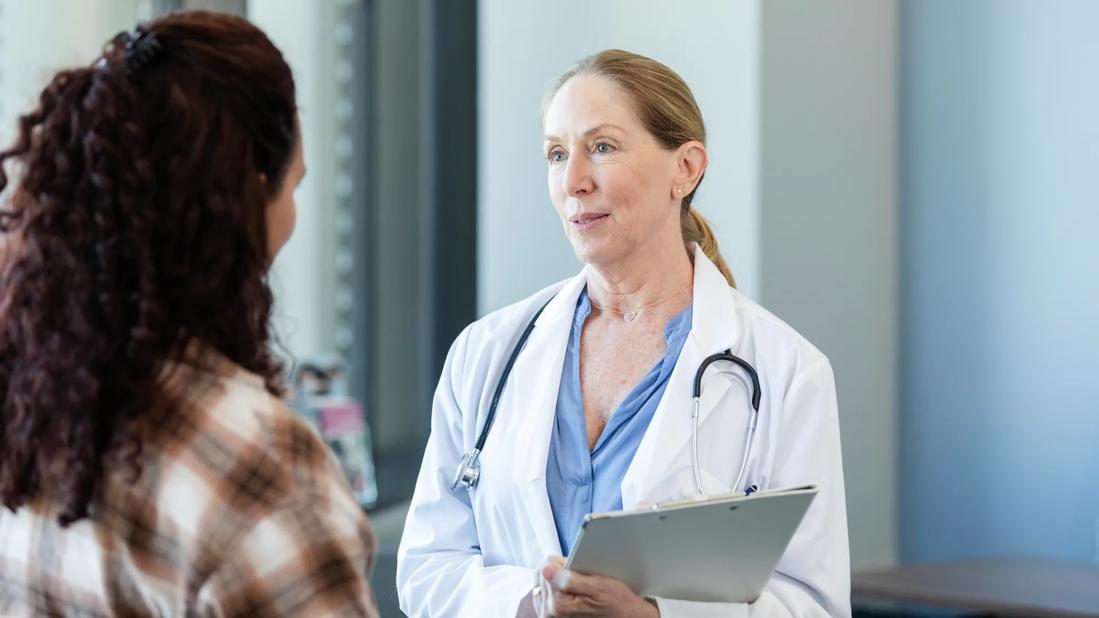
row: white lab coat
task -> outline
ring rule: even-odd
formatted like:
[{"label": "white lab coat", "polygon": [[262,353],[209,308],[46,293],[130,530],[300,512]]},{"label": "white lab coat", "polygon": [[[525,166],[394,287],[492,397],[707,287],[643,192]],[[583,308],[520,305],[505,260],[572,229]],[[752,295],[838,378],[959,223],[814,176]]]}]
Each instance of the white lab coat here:
[{"label": "white lab coat", "polygon": [[[587,281],[587,271],[474,322],[458,336],[447,357],[433,402],[432,428],[398,554],[397,584],[401,608],[411,616],[515,616],[520,600],[533,588],[536,570],[549,556],[561,552],[546,490],[546,463],[562,367],[577,299]],[[689,446],[692,380],[703,358],[728,348],[757,368],[762,390],[759,424],[745,482],[767,490],[815,483],[820,489],[759,600],[749,605],[656,599],[662,616],[850,616],[849,552],[834,376],[827,358],[793,329],[732,288],[696,246],[692,327],[658,408],[620,485],[624,508],[695,495]],[[700,407],[699,458],[706,493],[730,492],[740,465],[749,409],[748,392],[731,363],[714,363],[705,374]],[[535,312],[553,295],[514,366],[481,458],[481,479],[472,496],[462,486],[454,495],[447,490],[461,457],[475,445],[501,371],[520,333]]]}]

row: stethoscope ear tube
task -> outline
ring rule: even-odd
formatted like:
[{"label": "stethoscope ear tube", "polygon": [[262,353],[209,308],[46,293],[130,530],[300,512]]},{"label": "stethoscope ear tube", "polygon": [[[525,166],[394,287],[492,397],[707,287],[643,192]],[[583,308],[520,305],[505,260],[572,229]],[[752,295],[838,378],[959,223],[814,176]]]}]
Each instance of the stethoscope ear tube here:
[{"label": "stethoscope ear tube", "polygon": [[731,362],[743,368],[748,375],[751,382],[751,402],[752,408],[746,433],[741,464],[733,487],[734,491],[739,491],[748,462],[758,417],[761,395],[761,388],[757,373],[751,364],[733,354],[729,348],[723,352],[711,355],[704,359],[696,372],[692,397],[692,422],[691,445],[692,465],[696,489],[699,496],[706,496],[702,481],[698,453],[699,411],[702,379],[707,368],[714,362],[723,361]]},{"label": "stethoscope ear tube", "polygon": [[450,486],[450,492],[456,491],[459,485],[464,485],[470,492],[476,487],[480,474],[479,455],[483,449],[495,417],[500,397],[517,358],[534,328],[540,315],[557,294],[555,294],[538,310],[530,320],[513,349],[497,383],[490,405],[489,410],[474,449],[462,457]]},{"label": "stethoscope ear tube", "polygon": [[500,398],[505,385],[519,354],[533,330],[540,315],[552,300],[552,296],[534,315],[527,325],[513,349],[497,383],[485,422],[475,447],[476,452],[482,451],[495,416]]},{"label": "stethoscope ear tube", "polygon": [[750,363],[731,353],[731,349],[727,349],[723,352],[711,355],[702,361],[695,375],[692,397],[698,399],[701,395],[701,382],[706,369],[713,363],[720,361],[729,361],[741,367],[747,372],[752,384],[752,392],[751,401],[753,410],[758,412],[760,404],[761,390],[758,374]]}]

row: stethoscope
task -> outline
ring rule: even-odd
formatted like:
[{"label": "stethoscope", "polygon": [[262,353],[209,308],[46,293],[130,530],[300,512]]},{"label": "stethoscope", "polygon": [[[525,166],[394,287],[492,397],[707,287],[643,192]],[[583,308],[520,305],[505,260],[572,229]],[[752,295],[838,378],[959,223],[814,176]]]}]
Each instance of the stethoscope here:
[{"label": "stethoscope", "polygon": [[[706,496],[702,481],[698,459],[698,428],[702,378],[706,369],[712,364],[719,361],[728,361],[744,369],[751,381],[751,412],[746,432],[743,457],[734,488],[740,488],[746,470],[758,420],[761,390],[757,372],[750,363],[727,351],[709,356],[703,360],[696,372],[693,387],[691,450],[694,479],[699,496]],[[496,386],[485,422],[474,448],[462,456],[449,489],[453,494],[461,484],[471,493],[476,487],[480,477],[480,467],[479,458],[493,423],[500,397],[516,360],[532,331],[538,318],[549,303],[551,298],[535,314],[527,325],[513,349]],[[754,484],[746,493],[756,491]]]}]

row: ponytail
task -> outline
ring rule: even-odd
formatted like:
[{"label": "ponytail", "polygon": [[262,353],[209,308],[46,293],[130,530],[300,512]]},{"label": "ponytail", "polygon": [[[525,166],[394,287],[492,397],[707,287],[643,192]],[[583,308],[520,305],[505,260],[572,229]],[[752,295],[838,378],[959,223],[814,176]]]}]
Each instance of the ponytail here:
[{"label": "ponytail", "polygon": [[707,257],[718,269],[725,278],[731,287],[736,287],[735,280],[720,252],[717,241],[709,224],[695,209],[690,206],[689,201],[685,198],[681,216],[681,228],[684,240],[689,250],[690,243],[697,243]]}]

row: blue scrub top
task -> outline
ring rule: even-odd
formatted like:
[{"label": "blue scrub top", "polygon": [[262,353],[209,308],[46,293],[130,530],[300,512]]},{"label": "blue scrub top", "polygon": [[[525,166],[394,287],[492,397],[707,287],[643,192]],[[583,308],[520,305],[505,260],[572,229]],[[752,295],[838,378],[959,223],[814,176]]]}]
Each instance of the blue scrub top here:
[{"label": "blue scrub top", "polygon": [[621,482],[661,400],[692,323],[692,306],[672,318],[664,328],[667,352],[630,392],[612,415],[593,449],[589,451],[579,371],[581,334],[592,307],[585,288],[578,300],[563,367],[549,452],[546,478],[549,500],[563,554],[568,556],[583,519],[588,513],[622,510]]}]

